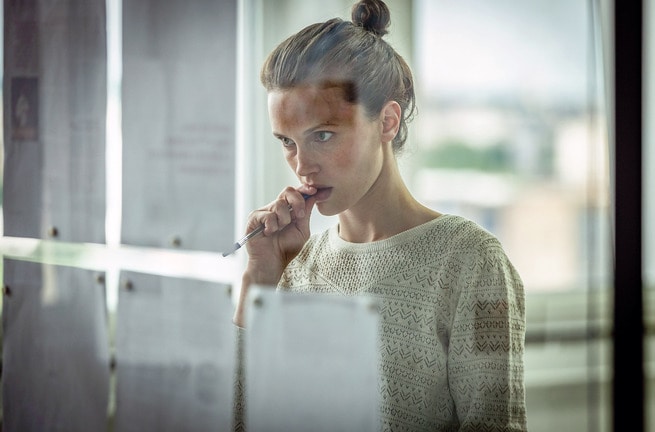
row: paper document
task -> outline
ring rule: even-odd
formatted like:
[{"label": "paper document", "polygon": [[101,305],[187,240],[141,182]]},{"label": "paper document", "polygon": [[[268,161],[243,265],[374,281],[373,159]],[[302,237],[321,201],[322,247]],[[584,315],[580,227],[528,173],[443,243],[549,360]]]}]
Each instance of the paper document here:
[{"label": "paper document", "polygon": [[249,431],[363,431],[378,431],[378,315],[371,300],[361,297],[338,297],[315,294],[296,294],[277,292],[272,288],[251,288],[246,343],[246,425]]},{"label": "paper document", "polygon": [[232,301],[227,286],[210,282],[129,272],[123,272],[121,278],[123,287],[119,293],[116,342],[116,410],[115,431],[192,431],[227,430],[231,427],[236,355],[235,346],[236,331],[232,321]]}]

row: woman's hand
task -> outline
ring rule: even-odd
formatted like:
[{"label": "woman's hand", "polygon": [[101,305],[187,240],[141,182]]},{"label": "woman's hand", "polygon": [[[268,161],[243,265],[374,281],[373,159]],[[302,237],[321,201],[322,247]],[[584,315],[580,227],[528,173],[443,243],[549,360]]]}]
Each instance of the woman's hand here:
[{"label": "woman's hand", "polygon": [[[284,270],[289,263],[300,251],[310,236],[310,215],[316,200],[312,196],[318,191],[313,187],[304,185],[296,189],[289,186],[281,192],[277,199],[266,206],[251,213],[249,217],[246,232],[250,232],[263,224],[264,228],[263,233],[250,239],[245,245],[249,256],[247,266],[243,275],[240,296],[234,318],[235,325],[243,326],[244,322],[243,312],[248,288],[251,284],[270,285],[276,285],[280,279]],[[309,196],[306,200],[303,195]]]},{"label": "woman's hand", "polygon": [[[277,284],[285,267],[299,252],[310,235],[309,216],[314,204],[314,199],[310,196],[316,193],[316,188],[303,186],[298,189],[289,187],[282,191],[276,200],[261,209],[255,211],[250,214],[246,231],[250,232],[263,224],[265,228],[262,235],[252,238],[246,245],[249,257],[247,271],[251,271],[252,283],[265,284]],[[302,195],[309,195],[306,201]]]}]

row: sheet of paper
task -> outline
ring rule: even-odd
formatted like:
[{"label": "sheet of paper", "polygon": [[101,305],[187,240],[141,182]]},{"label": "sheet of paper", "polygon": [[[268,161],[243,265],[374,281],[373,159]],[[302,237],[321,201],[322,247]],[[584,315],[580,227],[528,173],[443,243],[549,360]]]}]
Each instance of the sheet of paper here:
[{"label": "sheet of paper", "polygon": [[3,412],[3,429],[10,431],[38,432],[48,430],[76,431],[105,430],[107,426],[107,408],[109,393],[109,353],[103,275],[92,271],[5,259],[4,264],[5,293],[3,300],[3,367],[2,376]]},{"label": "sheet of paper", "polygon": [[43,177],[42,167],[43,151],[41,144],[38,140],[39,110],[39,47],[38,42],[39,26],[37,2],[21,2],[21,7],[16,7],[17,3],[4,5],[4,49],[3,80],[5,84],[3,96],[4,116],[4,173],[3,196],[3,226],[5,235],[37,238],[41,236],[42,181]]},{"label": "sheet of paper", "polygon": [[210,282],[173,278],[124,271],[121,275],[123,287],[119,294],[116,336],[116,406],[115,431],[192,431],[227,430],[231,427],[236,356],[235,347],[236,330],[232,322],[233,309],[228,287]]},{"label": "sheet of paper", "polygon": [[246,363],[246,428],[252,432],[295,431],[379,431],[378,414],[378,315],[371,300],[366,298],[341,297],[313,294],[293,294],[277,292],[271,287],[255,287],[250,293],[245,355]]},{"label": "sheet of paper", "polygon": [[5,13],[6,26],[4,80],[8,83],[5,104],[8,110],[5,139],[4,230],[5,235],[56,239],[72,242],[103,243],[105,226],[105,136],[107,84],[106,75],[106,24],[104,0],[56,0],[45,6],[32,1],[7,3]]},{"label": "sheet of paper", "polygon": [[236,106],[236,0],[123,0],[123,83],[122,102],[123,150],[123,192],[122,243],[134,245],[223,252],[234,243]]}]

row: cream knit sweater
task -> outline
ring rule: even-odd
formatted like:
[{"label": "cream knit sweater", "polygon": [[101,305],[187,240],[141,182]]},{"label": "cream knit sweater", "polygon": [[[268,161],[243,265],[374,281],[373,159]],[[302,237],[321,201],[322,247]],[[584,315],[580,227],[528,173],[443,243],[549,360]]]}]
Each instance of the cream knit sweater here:
[{"label": "cream knit sweater", "polygon": [[301,252],[287,267],[278,288],[285,291],[373,295],[379,301],[381,317],[380,332],[381,418],[384,431],[526,431],[526,418],[523,374],[525,322],[524,292],[521,280],[496,238],[473,222],[454,215],[443,216],[385,240],[360,244],[348,243],[340,238],[336,226],[310,239]]}]

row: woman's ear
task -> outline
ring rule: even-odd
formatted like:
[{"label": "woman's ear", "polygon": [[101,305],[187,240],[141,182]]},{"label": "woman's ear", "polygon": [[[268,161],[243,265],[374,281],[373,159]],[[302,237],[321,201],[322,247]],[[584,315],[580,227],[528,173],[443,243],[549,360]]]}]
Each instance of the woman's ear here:
[{"label": "woman's ear", "polygon": [[381,111],[382,129],[382,140],[385,142],[392,142],[399,130],[401,119],[402,111],[400,106],[397,102],[392,100],[387,102],[383,107]]}]

